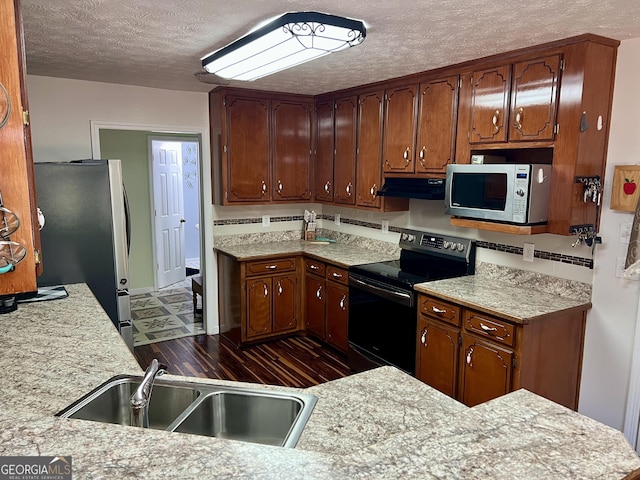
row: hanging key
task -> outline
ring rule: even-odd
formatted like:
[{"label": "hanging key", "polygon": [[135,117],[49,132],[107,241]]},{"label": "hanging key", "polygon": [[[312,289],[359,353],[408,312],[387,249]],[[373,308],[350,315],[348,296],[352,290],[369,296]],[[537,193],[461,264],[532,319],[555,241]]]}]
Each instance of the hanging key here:
[{"label": "hanging key", "polygon": [[574,248],[580,245],[582,241],[581,236],[580,234],[574,243],[573,242],[571,246]]}]

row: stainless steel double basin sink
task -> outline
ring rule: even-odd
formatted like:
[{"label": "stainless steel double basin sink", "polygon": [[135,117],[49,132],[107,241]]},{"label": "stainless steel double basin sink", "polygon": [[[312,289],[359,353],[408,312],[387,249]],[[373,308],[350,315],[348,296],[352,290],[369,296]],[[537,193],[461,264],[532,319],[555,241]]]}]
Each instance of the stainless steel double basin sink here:
[{"label": "stainless steel double basin sink", "polygon": [[[148,408],[149,428],[177,432],[217,437],[285,447],[295,447],[318,399],[312,395],[265,389],[256,389],[164,380],[157,379],[154,384]],[[131,426],[131,412],[129,400],[143,378],[132,376],[115,376],[57,414],[61,417],[87,420]]]}]

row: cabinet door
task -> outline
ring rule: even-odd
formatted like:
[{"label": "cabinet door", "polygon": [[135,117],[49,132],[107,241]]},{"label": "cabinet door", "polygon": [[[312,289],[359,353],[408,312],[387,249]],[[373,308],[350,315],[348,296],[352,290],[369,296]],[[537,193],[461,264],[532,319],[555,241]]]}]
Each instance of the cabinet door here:
[{"label": "cabinet door", "polygon": [[273,287],[273,329],[273,333],[296,329],[298,321],[297,314],[297,301],[298,297],[297,288],[297,277],[294,273],[287,275],[273,277],[272,281]]},{"label": "cabinet door", "polygon": [[383,164],[384,173],[414,173],[414,151],[417,110],[417,84],[385,91],[385,98]]},{"label": "cabinet door", "polygon": [[311,199],[311,190],[310,160],[311,154],[311,104],[304,102],[287,102],[274,100],[272,104],[273,146],[273,175],[272,200],[302,201]]},{"label": "cabinet door", "polygon": [[346,353],[348,349],[348,288],[331,282],[326,282],[326,338],[327,342],[342,351]]},{"label": "cabinet door", "polygon": [[382,200],[376,194],[382,180],[382,170],[381,153],[382,149],[383,99],[383,91],[360,96],[358,103],[358,139],[357,144],[356,179],[357,205],[361,206],[379,208]]},{"label": "cabinet door", "polygon": [[509,141],[553,140],[556,121],[556,110],[560,69],[560,55],[555,55],[545,58],[514,64],[513,73],[511,103],[511,120],[509,126]]},{"label": "cabinet door", "polygon": [[333,202],[334,190],[334,104],[332,100],[325,102],[318,102],[316,105],[316,155],[314,192],[316,201],[325,202]]},{"label": "cabinet door", "polygon": [[353,96],[335,102],[335,138],[334,175],[335,185],[334,202],[340,204],[355,205],[355,175],[356,155],[357,97]]},{"label": "cabinet door", "polygon": [[510,78],[511,70],[510,65],[474,72],[471,78],[472,85],[470,129],[469,134],[469,143],[507,142],[507,129],[510,87]]},{"label": "cabinet door", "polygon": [[424,382],[449,396],[454,397],[456,393],[456,383],[458,367],[460,330],[438,322],[431,321],[424,317],[420,317],[418,327],[416,377]]},{"label": "cabinet door", "polygon": [[464,404],[470,407],[498,397],[507,393],[511,390],[513,352],[500,348],[493,344],[479,340],[469,336],[463,336],[463,353],[461,369],[460,391],[459,398]]},{"label": "cabinet door", "polygon": [[270,101],[265,99],[248,98],[226,95],[226,120],[223,126],[226,130],[225,134],[226,144],[223,149],[223,170],[227,183],[225,190],[226,200],[230,203],[248,202],[253,203],[270,202],[270,179],[269,170],[270,160],[269,119]]},{"label": "cabinet door", "polygon": [[446,166],[454,161],[455,148],[458,96],[458,76],[453,76],[448,78],[420,85],[419,108],[416,147],[416,158],[415,173],[446,173]]},{"label": "cabinet door", "polygon": [[306,302],[305,307],[306,315],[307,329],[313,334],[324,340],[325,338],[325,280],[321,278],[311,275],[306,275],[305,280],[305,296]]},{"label": "cabinet door", "polygon": [[246,313],[247,317],[246,326],[246,337],[249,338],[263,335],[271,333],[271,324],[272,282],[270,278],[260,278],[246,281]]}]

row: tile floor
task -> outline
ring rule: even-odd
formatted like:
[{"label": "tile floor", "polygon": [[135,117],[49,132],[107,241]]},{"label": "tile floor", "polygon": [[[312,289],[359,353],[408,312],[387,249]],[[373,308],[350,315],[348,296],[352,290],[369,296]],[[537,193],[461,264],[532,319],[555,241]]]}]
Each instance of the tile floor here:
[{"label": "tile floor", "polygon": [[[198,302],[197,311],[193,312],[193,297],[191,289],[191,277],[187,277],[184,281],[165,287],[156,292],[137,295],[133,295],[131,299],[131,305],[133,325],[134,346],[146,345],[157,342],[201,334],[205,333],[203,323],[201,299],[198,295]],[[199,265],[188,264],[187,266],[193,268],[199,268]]]}]

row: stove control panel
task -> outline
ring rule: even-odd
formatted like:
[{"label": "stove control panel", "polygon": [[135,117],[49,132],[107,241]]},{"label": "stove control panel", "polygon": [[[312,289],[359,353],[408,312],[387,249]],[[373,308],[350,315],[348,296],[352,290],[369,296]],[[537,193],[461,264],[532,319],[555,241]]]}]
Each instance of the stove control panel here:
[{"label": "stove control panel", "polygon": [[473,240],[445,235],[411,230],[401,234],[399,245],[401,248],[415,251],[421,251],[427,253],[437,253],[442,256],[461,258],[467,258],[470,250],[474,250],[475,244]]}]

